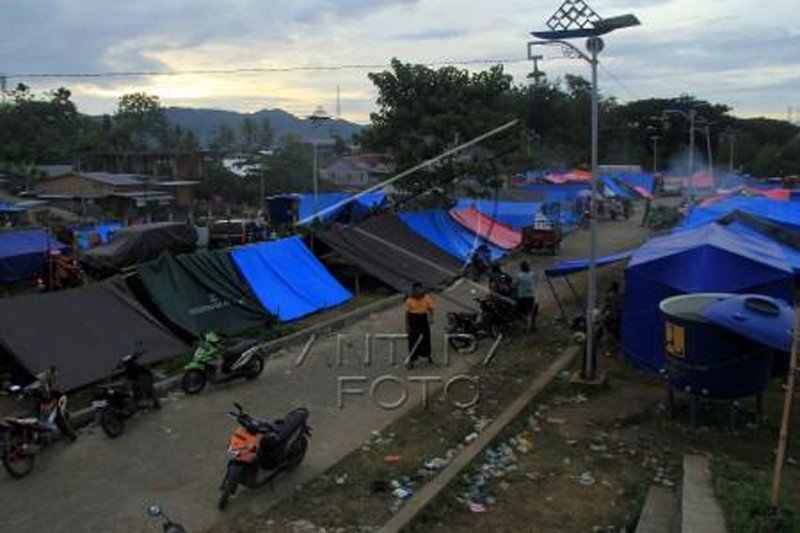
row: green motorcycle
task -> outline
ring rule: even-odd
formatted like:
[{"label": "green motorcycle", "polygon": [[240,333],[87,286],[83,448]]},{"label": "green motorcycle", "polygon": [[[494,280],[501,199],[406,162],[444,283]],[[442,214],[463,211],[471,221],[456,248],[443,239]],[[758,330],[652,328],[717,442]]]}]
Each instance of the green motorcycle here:
[{"label": "green motorcycle", "polygon": [[246,340],[229,347],[223,346],[223,340],[217,333],[210,332],[205,335],[196,349],[191,360],[184,368],[184,374],[182,380],[182,389],[188,394],[196,394],[203,390],[207,383],[223,383],[240,378],[252,380],[258,377],[263,371],[265,363],[258,341],[254,340]]}]

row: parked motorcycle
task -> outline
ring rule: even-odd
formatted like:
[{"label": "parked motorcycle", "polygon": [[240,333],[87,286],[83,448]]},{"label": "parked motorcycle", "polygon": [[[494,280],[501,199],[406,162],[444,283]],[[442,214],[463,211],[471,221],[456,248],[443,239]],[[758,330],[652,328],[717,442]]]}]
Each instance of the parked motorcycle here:
[{"label": "parked motorcycle", "polygon": [[154,504],[149,506],[147,511],[150,516],[156,518],[162,518],[162,529],[164,533],[186,533],[186,529],[181,524],[171,521],[167,515],[164,512],[161,506]]},{"label": "parked motorcycle", "polygon": [[223,383],[240,378],[251,380],[259,376],[264,368],[264,359],[260,352],[258,341],[253,340],[243,341],[227,348],[223,346],[222,338],[214,332],[207,333],[194,353],[192,360],[184,368],[185,372],[182,381],[182,388],[188,394],[195,394],[200,392],[205,386],[207,382],[216,383]]},{"label": "parked motorcycle", "polygon": [[124,380],[120,383],[110,384],[99,389],[92,404],[102,429],[110,438],[117,438],[123,434],[126,420],[131,418],[136,412],[142,409],[160,409],[161,405],[154,385],[155,379],[152,371],[138,361],[144,352],[138,347],[134,352],[123,357],[115,368],[121,370]]},{"label": "parked motorcycle", "polygon": [[451,312],[447,313],[448,324],[446,329],[449,345],[455,350],[464,350],[474,342],[486,338],[497,339],[501,334],[501,323],[493,305],[488,298],[474,298],[480,307],[480,312]]},{"label": "parked motorcycle", "polygon": [[25,417],[5,417],[0,424],[0,449],[3,465],[11,477],[18,479],[27,476],[33,469],[35,457],[44,447],[64,437],[72,441],[76,440],[77,436],[70,423],[66,395],[60,394],[45,395],[35,384],[24,388],[12,386],[9,391],[33,397],[36,401],[35,416]]},{"label": "parked motorcycle", "polygon": [[311,430],[307,423],[309,414],[306,408],[297,408],[291,411],[284,418],[269,422],[257,419],[244,412],[241,405],[234,403],[236,411],[228,414],[240,424],[230,437],[227,451],[228,463],[225,476],[220,486],[221,494],[218,504],[219,510],[224,510],[230,497],[235,494],[239,484],[253,489],[271,480],[280,473],[294,469],[301,463],[306,454]]}]

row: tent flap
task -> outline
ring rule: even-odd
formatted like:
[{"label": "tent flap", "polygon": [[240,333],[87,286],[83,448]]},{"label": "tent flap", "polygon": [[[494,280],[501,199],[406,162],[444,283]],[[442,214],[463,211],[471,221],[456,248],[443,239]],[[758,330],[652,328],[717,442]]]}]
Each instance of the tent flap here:
[{"label": "tent flap", "polygon": [[113,373],[115,365],[139,343],[144,350],[143,362],[150,363],[181,355],[185,352],[185,345],[160,324],[134,299],[121,278],[117,277],[79,288],[38,295],[24,296],[0,300],[0,340],[5,350],[17,360],[27,371],[34,375],[54,365],[58,370],[59,386],[66,391],[103,379]]},{"label": "tent flap", "polygon": [[469,208],[458,210],[451,210],[450,215],[460,224],[467,229],[502,249],[509,250],[516,248],[521,244],[522,238],[520,233],[505,225],[481,213],[473,208]]},{"label": "tent flap", "polygon": [[[399,217],[410,229],[442,250],[463,262],[468,262],[477,248],[486,242],[481,237],[458,224],[444,210],[437,209],[425,211],[401,213]],[[505,253],[501,248],[489,244],[492,260],[502,257]]]},{"label": "tent flap", "polygon": [[238,274],[225,251],[204,251],[175,257],[163,253],[158,259],[137,265],[136,271],[150,298],[157,307],[173,324],[196,337],[210,331],[226,334],[237,334],[253,328],[270,324],[272,316],[263,307],[247,285],[240,280]]},{"label": "tent flap", "polygon": [[[554,278],[566,276],[575,273],[581,272],[590,269],[590,259],[579,259],[575,260],[558,261],[553,268],[545,270],[545,274],[549,277]],[[600,256],[596,258],[596,265],[599,267],[608,265],[629,259],[633,254],[635,250],[628,250],[605,256]]]},{"label": "tent flap", "polygon": [[264,307],[284,321],[294,320],[317,311],[339,305],[351,299],[352,295],[334,278],[308,249],[299,237],[293,237],[282,240],[260,243],[231,250],[231,258]]},{"label": "tent flap", "polygon": [[417,281],[430,288],[441,286],[459,275],[462,266],[459,261],[410,229],[394,214],[382,214],[371,218],[360,224],[346,228],[330,230],[319,235],[319,238],[334,250],[366,272],[399,291],[408,291],[413,282]]},{"label": "tent flap", "polygon": [[47,256],[48,243],[51,251],[61,251],[66,250],[67,246],[56,240],[46,229],[40,228],[5,231],[0,231],[0,284],[13,283],[33,278],[43,273]]}]

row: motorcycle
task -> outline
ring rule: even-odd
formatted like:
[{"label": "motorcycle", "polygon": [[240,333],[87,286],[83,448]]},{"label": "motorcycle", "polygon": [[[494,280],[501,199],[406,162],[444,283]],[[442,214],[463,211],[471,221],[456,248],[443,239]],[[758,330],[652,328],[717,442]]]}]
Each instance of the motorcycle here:
[{"label": "motorcycle", "polygon": [[474,342],[486,338],[497,339],[502,333],[502,327],[494,305],[489,298],[474,298],[480,308],[480,312],[451,312],[447,313],[448,324],[446,329],[449,345],[456,350],[464,350]]},{"label": "motorcycle", "polygon": [[149,506],[147,511],[150,516],[154,518],[162,518],[162,529],[164,533],[186,533],[186,529],[181,524],[171,521],[160,506],[155,504]]},{"label": "motorcycle", "polygon": [[[280,473],[294,469],[301,463],[306,454],[311,430],[307,423],[309,412],[304,408],[297,408],[289,412],[284,418],[269,422],[257,419],[244,412],[241,405],[234,403],[236,411],[228,413],[239,425],[229,439],[229,444],[227,449],[228,463],[225,476],[220,486],[221,495],[218,504],[219,510],[224,510],[230,498],[240,485],[253,489],[271,480]],[[265,475],[260,475],[261,470],[265,470]]]},{"label": "motorcycle", "polygon": [[117,438],[123,434],[126,420],[131,418],[138,410],[151,408],[156,410],[160,409],[161,405],[154,386],[155,379],[152,371],[146,366],[138,362],[139,358],[143,355],[143,351],[139,349],[123,357],[115,368],[121,370],[124,378],[124,383],[109,384],[97,391],[92,405],[96,412],[97,418],[101,427],[108,437]]},{"label": "motorcycle", "polygon": [[10,476],[17,479],[27,476],[33,469],[35,457],[44,447],[64,437],[74,442],[77,436],[69,421],[66,395],[57,394],[46,397],[36,386],[21,387],[12,385],[10,392],[33,396],[36,400],[36,416],[24,417],[5,417],[0,424],[0,449],[3,465]]},{"label": "motorcycle", "polygon": [[243,341],[227,348],[223,347],[221,339],[213,333],[208,333],[195,351],[192,360],[184,367],[185,371],[182,380],[182,388],[188,394],[197,394],[205,387],[207,382],[216,383],[223,383],[240,378],[252,380],[258,377],[264,369],[264,359],[260,352],[258,341],[253,340]]}]

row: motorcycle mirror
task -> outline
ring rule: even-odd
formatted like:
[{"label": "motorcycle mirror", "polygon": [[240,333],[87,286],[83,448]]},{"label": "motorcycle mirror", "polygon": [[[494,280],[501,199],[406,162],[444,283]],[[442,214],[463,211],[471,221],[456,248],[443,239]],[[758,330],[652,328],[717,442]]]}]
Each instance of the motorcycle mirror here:
[{"label": "motorcycle mirror", "polygon": [[243,408],[242,407],[238,402],[234,402],[233,404],[235,408],[239,411],[239,413],[243,412]]},{"label": "motorcycle mirror", "polygon": [[156,504],[153,504],[148,507],[147,511],[148,515],[152,516],[153,517],[159,517],[163,514],[163,510],[160,506]]}]

